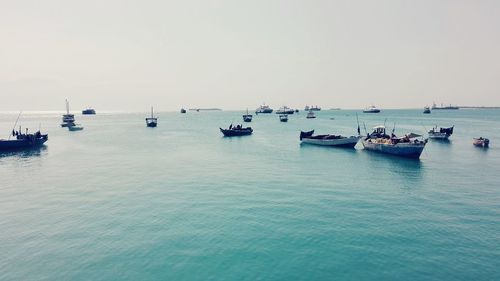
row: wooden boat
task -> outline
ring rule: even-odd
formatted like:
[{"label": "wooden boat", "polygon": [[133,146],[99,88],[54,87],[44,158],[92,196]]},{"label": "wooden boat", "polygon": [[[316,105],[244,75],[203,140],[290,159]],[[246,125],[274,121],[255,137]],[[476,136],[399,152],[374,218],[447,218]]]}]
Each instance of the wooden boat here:
[{"label": "wooden boat", "polygon": [[80,124],[73,124],[67,127],[69,131],[80,131],[84,129]]},{"label": "wooden boat", "polygon": [[75,121],[74,114],[70,114],[69,109],[69,103],[67,99],[66,101],[66,115],[65,113],[62,117],[62,120],[61,127],[67,127],[73,125]]},{"label": "wooden boat", "polygon": [[290,114],[294,114],[295,110],[290,108],[286,106],[281,107],[277,112],[276,110],[276,114],[285,114],[289,115]]},{"label": "wooden boat", "polygon": [[426,106],[425,108],[424,106],[424,110],[423,113],[426,114],[430,114],[431,112],[430,107]]},{"label": "wooden boat", "polygon": [[253,129],[250,127],[246,127],[246,128],[241,125],[233,126],[231,124],[228,129],[224,129],[220,128],[220,130],[223,134],[225,137],[229,137],[240,136],[250,135],[253,133]]},{"label": "wooden boat", "polygon": [[373,105],[372,105],[368,107],[363,110],[363,113],[379,113],[382,111]]},{"label": "wooden boat", "polygon": [[423,140],[418,140],[414,138],[421,137],[421,135],[415,134],[412,133],[403,137],[397,137],[394,135],[390,136],[386,134],[385,130],[385,126],[378,126],[374,128],[374,132],[361,141],[365,149],[368,150],[402,157],[413,158],[419,158],[427,142],[427,139]]},{"label": "wooden boat", "polygon": [[249,113],[247,108],[247,113],[242,116],[243,117],[243,121],[246,122],[251,122],[252,120],[252,115],[250,114]]},{"label": "wooden boat", "polygon": [[454,128],[454,126],[447,128],[439,128],[439,131],[436,125],[435,127],[430,130],[429,129],[428,135],[430,139],[445,140],[449,139],[449,137],[453,134]]},{"label": "wooden boat", "polygon": [[155,116],[154,118],[153,107],[151,107],[151,117],[145,118],[147,127],[157,127],[157,119]]},{"label": "wooden boat", "polygon": [[353,136],[347,137],[339,135],[329,135],[331,134],[324,135],[314,135],[314,130],[307,132],[303,132],[301,131],[300,135],[300,139],[302,143],[326,146],[332,146],[345,147],[354,148],[357,143],[361,137],[359,136]]},{"label": "wooden boat", "polygon": [[273,109],[271,108],[267,105],[264,104],[260,106],[260,107],[256,109],[255,113],[258,114],[268,114],[273,112]]},{"label": "wooden boat", "polygon": [[485,147],[485,148],[489,147],[489,143],[490,143],[489,139],[481,137],[477,138],[473,138],[473,145],[477,147]]},{"label": "wooden boat", "polygon": [[306,118],[308,119],[312,119],[316,118],[316,117],[313,111],[311,110],[310,110],[307,115]]},{"label": "wooden boat", "polygon": [[280,121],[283,122],[287,122],[288,120],[288,115],[286,114],[280,114],[279,117]]},{"label": "wooden boat", "polygon": [[33,134],[25,133],[21,133],[21,128],[18,132],[14,131],[13,130],[12,135],[16,139],[10,139],[4,140],[6,139],[0,139],[0,151],[6,151],[21,150],[28,149],[37,148],[43,145],[48,139],[48,134],[41,134],[39,130]]},{"label": "wooden boat", "polygon": [[82,115],[95,115],[96,113],[95,109],[89,108],[82,110]]}]

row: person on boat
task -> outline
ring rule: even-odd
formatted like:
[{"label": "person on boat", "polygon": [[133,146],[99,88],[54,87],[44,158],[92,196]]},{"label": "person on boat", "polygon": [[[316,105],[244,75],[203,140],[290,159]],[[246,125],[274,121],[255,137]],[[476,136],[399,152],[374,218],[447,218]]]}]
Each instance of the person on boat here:
[{"label": "person on boat", "polygon": [[230,124],[229,129],[230,131],[232,128],[233,124]]}]

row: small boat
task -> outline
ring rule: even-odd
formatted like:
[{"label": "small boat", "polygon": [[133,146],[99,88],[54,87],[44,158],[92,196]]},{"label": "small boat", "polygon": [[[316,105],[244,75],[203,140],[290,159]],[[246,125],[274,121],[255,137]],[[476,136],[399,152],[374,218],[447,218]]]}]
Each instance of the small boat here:
[{"label": "small boat", "polygon": [[311,110],[310,110],[307,115],[306,118],[308,119],[312,119],[316,118],[316,117],[313,111]]},{"label": "small boat", "polygon": [[246,128],[241,125],[233,126],[231,124],[228,129],[224,129],[220,128],[220,130],[223,134],[226,137],[243,136],[252,134],[253,130],[251,127],[246,127]]},{"label": "small boat", "polygon": [[414,139],[422,136],[417,134],[412,133],[403,137],[396,137],[393,133],[392,136],[387,135],[385,130],[385,126],[378,126],[374,127],[374,131],[364,139],[362,141],[363,146],[367,150],[398,156],[410,158],[419,158],[427,142],[427,139],[423,140]]},{"label": "small boat", "polygon": [[295,110],[290,108],[286,106],[281,107],[277,112],[276,110],[276,114],[285,114],[289,115],[290,114],[294,114]]},{"label": "small boat", "polygon": [[61,127],[67,127],[73,125],[75,121],[74,114],[70,114],[69,109],[69,103],[67,99],[66,101],[66,115],[65,113],[62,117],[62,120]]},{"label": "small boat", "polygon": [[310,108],[307,104],[304,109],[304,111],[321,111],[321,107],[315,106],[311,106]]},{"label": "small boat", "polygon": [[299,109],[295,109],[295,113],[299,113]]},{"label": "small boat", "polygon": [[186,109],[182,108],[181,107],[180,113],[183,114],[187,112]]},{"label": "small boat", "polygon": [[460,108],[457,106],[452,106],[451,104],[447,106],[444,106],[442,103],[441,106],[437,106],[434,102],[432,108],[434,110],[457,110]]},{"label": "small boat", "polygon": [[426,106],[425,108],[424,106],[424,110],[423,113],[426,114],[430,114],[431,112],[430,107]]},{"label": "small boat", "polygon": [[439,128],[439,130],[438,131],[437,126],[435,126],[435,127],[430,130],[429,130],[428,134],[430,139],[446,140],[452,135],[454,130],[454,126],[447,128]]},{"label": "small boat", "polygon": [[246,122],[251,122],[252,120],[252,115],[250,114],[249,113],[247,108],[247,113],[242,116],[243,117],[243,121]]},{"label": "small boat", "polygon": [[287,122],[288,120],[288,115],[286,114],[280,114],[279,117],[280,121],[283,122]]},{"label": "small boat", "polygon": [[273,112],[273,109],[271,108],[267,105],[264,104],[260,106],[260,107],[256,109],[255,113],[258,114],[268,114]]},{"label": "small boat", "polygon": [[79,124],[73,124],[67,127],[69,131],[80,131],[84,129],[83,126],[82,126]]},{"label": "small boat", "polygon": [[489,147],[489,143],[490,143],[489,139],[481,137],[477,138],[473,138],[473,145],[477,147],[482,147],[486,148]]},{"label": "small boat", "polygon": [[157,119],[155,116],[154,118],[153,107],[151,107],[151,117],[145,118],[147,126],[148,127],[157,127]]},{"label": "small boat", "polygon": [[[0,151],[10,151],[37,148],[43,145],[48,139],[48,134],[41,134],[39,130],[33,134],[28,133],[28,130],[26,130],[26,133],[21,133],[21,127],[18,132],[13,130],[12,134],[8,139],[0,139]],[[11,137],[12,136],[16,138],[11,140]]]},{"label": "small boat", "polygon": [[95,115],[96,113],[95,109],[89,108],[82,110],[82,115]]},{"label": "small boat", "polygon": [[345,147],[354,148],[357,143],[361,137],[359,136],[353,136],[347,137],[340,135],[329,135],[331,134],[323,135],[314,135],[314,130],[307,132],[303,132],[301,131],[300,135],[300,139],[302,143],[326,146],[332,146]]},{"label": "small boat", "polygon": [[379,113],[382,111],[373,105],[372,105],[368,107],[363,110],[363,113]]}]

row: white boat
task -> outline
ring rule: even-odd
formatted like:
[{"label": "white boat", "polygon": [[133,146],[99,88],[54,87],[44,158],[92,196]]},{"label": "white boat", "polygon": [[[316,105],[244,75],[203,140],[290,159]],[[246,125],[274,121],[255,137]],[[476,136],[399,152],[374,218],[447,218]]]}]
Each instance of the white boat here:
[{"label": "white boat", "polygon": [[262,113],[265,114],[272,113],[273,111],[274,110],[267,105],[264,104],[262,105],[258,108],[256,109],[255,113],[258,114]]},{"label": "white boat", "polygon": [[372,105],[368,107],[366,107],[363,111],[363,113],[378,113],[382,111],[373,105]]},{"label": "white boat", "polygon": [[430,130],[429,129],[428,135],[430,139],[447,140],[453,134],[454,126],[447,128],[440,128],[438,129],[436,125],[435,127]]},{"label": "white boat", "polygon": [[286,114],[280,114],[279,117],[281,122],[287,122],[288,120],[288,115]]},{"label": "white boat", "polygon": [[417,137],[421,137],[421,135],[415,134],[412,133],[403,137],[390,136],[386,134],[385,130],[385,126],[378,126],[374,128],[374,132],[361,141],[365,149],[382,153],[398,156],[410,158],[419,158],[427,142],[427,139],[421,140],[416,139]]},{"label": "white boat", "polygon": [[361,137],[359,136],[351,136],[347,137],[339,135],[329,135],[331,134],[323,135],[313,135],[315,130],[307,132],[301,132],[300,137],[301,142],[304,143],[318,145],[326,146],[330,146],[347,147],[354,148],[357,143]]},{"label": "white boat", "polygon": [[430,107],[426,106],[425,105],[423,113],[426,114],[430,114],[431,112]]},{"label": "white boat", "polygon": [[306,117],[307,119],[311,119],[316,118],[316,117],[313,111],[311,110],[310,110],[307,115]]},{"label": "white boat", "polygon": [[295,110],[290,108],[286,106],[281,107],[277,112],[276,110],[276,114],[285,114],[289,115],[290,114],[294,114],[295,112]]},{"label": "white boat", "polygon": [[69,103],[66,99],[66,115],[65,113],[62,117],[62,120],[61,127],[67,127],[73,125],[75,121],[74,114],[70,114],[69,109]]}]

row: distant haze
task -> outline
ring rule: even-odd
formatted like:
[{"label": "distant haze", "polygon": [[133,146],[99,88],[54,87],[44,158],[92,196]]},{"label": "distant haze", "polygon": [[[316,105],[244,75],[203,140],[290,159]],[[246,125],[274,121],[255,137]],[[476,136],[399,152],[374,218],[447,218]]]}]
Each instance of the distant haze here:
[{"label": "distant haze", "polygon": [[75,110],[90,106],[103,110],[148,110],[151,104],[159,110],[177,110],[181,107],[217,107],[225,109],[255,109],[262,101],[275,107],[283,105],[301,108],[307,104],[326,107],[361,108],[372,103],[382,108],[422,107],[433,102],[462,105],[500,105],[500,1],[461,0],[377,1],[290,1],[257,0],[247,1],[127,1],[121,0],[51,1],[7,1],[0,1],[0,110],[63,110],[66,97]]}]

